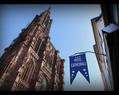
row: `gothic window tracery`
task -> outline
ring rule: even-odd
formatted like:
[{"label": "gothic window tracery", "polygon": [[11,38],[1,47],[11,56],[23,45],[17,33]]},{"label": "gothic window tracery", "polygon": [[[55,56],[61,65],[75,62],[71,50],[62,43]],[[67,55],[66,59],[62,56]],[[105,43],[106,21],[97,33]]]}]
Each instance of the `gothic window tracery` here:
[{"label": "gothic window tracery", "polygon": [[32,61],[31,56],[29,60],[26,64],[25,64],[23,69],[24,69],[22,73],[21,74],[21,78],[26,81],[29,82],[31,79],[31,77],[34,71],[34,67],[35,68],[33,60]]},{"label": "gothic window tracery", "polygon": [[52,65],[52,63],[53,57],[52,57],[50,52],[48,50],[46,53],[45,60],[46,58],[46,62],[49,66],[50,68]]},{"label": "gothic window tracery", "polygon": [[58,58],[57,63],[57,70],[56,68],[58,75],[60,71],[60,60]]},{"label": "gothic window tracery", "polygon": [[40,75],[38,82],[36,84],[36,90],[40,90],[43,91],[47,90],[47,88],[48,82],[45,76],[44,75]]}]

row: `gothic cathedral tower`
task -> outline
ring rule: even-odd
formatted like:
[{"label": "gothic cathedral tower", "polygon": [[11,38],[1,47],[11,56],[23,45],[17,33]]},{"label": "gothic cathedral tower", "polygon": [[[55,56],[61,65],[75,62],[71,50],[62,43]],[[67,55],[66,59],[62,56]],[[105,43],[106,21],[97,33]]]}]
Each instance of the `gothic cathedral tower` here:
[{"label": "gothic cathedral tower", "polygon": [[37,15],[29,25],[27,28],[23,29],[19,36],[16,38],[8,48],[6,48],[4,54],[1,56],[0,61],[0,90],[63,90],[63,82],[64,84],[63,78],[64,70],[63,72],[64,66],[64,60],[60,58],[60,57],[58,54],[58,50],[55,49],[50,40],[49,33],[52,21],[52,19],[50,19],[50,8],[41,13],[41,15]]}]

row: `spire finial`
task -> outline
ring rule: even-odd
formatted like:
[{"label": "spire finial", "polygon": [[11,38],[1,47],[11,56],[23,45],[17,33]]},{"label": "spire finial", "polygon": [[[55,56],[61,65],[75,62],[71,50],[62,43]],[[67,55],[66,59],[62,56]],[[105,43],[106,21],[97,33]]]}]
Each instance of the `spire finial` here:
[{"label": "spire finial", "polygon": [[49,7],[48,10],[49,12],[51,9],[51,7]]}]

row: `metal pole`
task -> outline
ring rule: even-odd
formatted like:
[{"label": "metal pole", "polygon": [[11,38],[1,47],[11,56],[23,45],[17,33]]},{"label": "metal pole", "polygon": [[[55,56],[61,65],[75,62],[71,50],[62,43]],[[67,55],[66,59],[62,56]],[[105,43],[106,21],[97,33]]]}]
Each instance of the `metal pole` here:
[{"label": "metal pole", "polygon": [[77,54],[86,53],[94,53],[100,55],[106,56],[106,54],[102,54],[95,52],[90,51],[87,51],[83,52],[76,53],[73,55]]}]

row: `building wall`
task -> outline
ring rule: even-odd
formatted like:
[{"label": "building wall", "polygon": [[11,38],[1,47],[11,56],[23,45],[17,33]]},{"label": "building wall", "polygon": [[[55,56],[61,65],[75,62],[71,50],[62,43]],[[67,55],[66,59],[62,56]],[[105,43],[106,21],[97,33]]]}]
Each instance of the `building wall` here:
[{"label": "building wall", "polygon": [[[119,64],[118,66],[119,60],[118,61],[119,57],[119,52],[118,54],[119,50],[119,46],[118,42],[119,44],[119,38],[118,40],[119,34],[119,30],[115,30],[117,31],[108,32],[110,31],[104,31],[105,43],[107,46],[107,52],[108,52],[110,57],[111,65],[113,76],[113,78],[114,90],[118,90],[119,88],[119,81],[118,83],[119,77]],[[106,4],[101,4],[102,15],[103,15],[105,27],[109,26],[108,25],[113,23],[114,24],[118,26],[119,26],[119,4],[108,4],[104,5]]]},{"label": "building wall", "polygon": [[[106,49],[103,36],[102,30],[104,27],[104,23],[102,15],[101,15],[97,17],[92,19],[92,21],[91,19],[94,35],[96,45],[95,43],[94,47],[94,51],[100,54],[96,54],[97,59],[100,69],[101,73],[104,86],[104,90],[112,90],[112,82],[110,82],[110,80],[113,81],[112,78],[111,70],[110,65],[110,61],[106,52]],[[106,54],[106,56],[104,55],[101,54]]]},{"label": "building wall", "polygon": [[118,13],[119,9],[119,4],[101,4],[101,9],[104,20],[104,25],[106,26],[110,24],[111,23],[113,23],[119,25],[119,11]]}]

